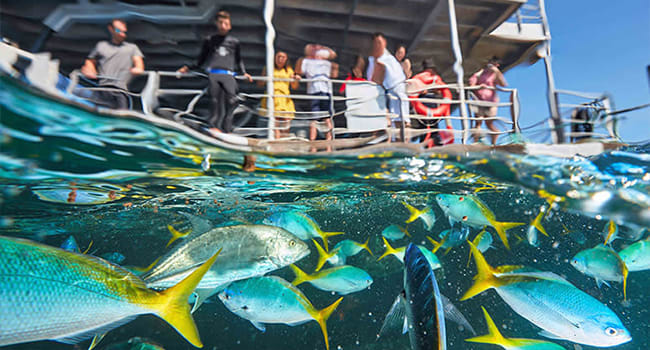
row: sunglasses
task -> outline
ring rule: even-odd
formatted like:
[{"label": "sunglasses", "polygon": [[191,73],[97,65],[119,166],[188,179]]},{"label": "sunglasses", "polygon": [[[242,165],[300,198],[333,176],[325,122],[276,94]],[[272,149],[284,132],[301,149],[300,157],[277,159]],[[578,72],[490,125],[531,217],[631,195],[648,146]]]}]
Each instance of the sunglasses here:
[{"label": "sunglasses", "polygon": [[125,30],[121,30],[118,28],[114,28],[115,33],[120,34],[122,33],[127,34],[127,31]]}]

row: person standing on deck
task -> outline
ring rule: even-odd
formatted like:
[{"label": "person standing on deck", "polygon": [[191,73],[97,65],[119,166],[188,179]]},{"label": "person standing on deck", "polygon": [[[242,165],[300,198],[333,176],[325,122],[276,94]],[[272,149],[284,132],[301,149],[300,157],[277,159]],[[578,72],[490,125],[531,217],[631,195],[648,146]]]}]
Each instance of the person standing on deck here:
[{"label": "person standing on deck", "polygon": [[413,74],[412,69],[412,65],[411,60],[407,57],[406,46],[403,44],[399,44],[395,52],[395,57],[398,61],[402,67],[407,79],[410,78]]},{"label": "person standing on deck", "polygon": [[[287,53],[283,51],[279,51],[275,53],[273,79],[293,79],[293,81],[274,81],[273,87],[274,89],[274,95],[273,99],[274,105],[274,111],[276,123],[274,133],[276,139],[289,136],[291,120],[294,118],[295,108],[293,100],[287,95],[290,95],[290,89],[297,89],[299,84],[300,76],[294,72],[293,68],[290,66]],[[266,97],[261,100],[261,112],[267,114],[268,109],[268,100]],[[258,81],[258,86],[262,87],[267,82],[263,81]],[[262,72],[262,76],[266,76],[266,66]]]},{"label": "person standing on deck", "polygon": [[[212,127],[211,131],[222,131],[228,133],[233,131],[233,112],[238,103],[237,90],[237,84],[234,77],[236,69],[252,83],[252,77],[247,73],[241,56],[240,41],[229,33],[232,27],[229,12],[220,10],[215,17],[215,22],[218,32],[204,40],[196,65],[192,66],[193,69],[206,69],[209,75],[209,89],[212,105],[212,114],[207,123]],[[186,73],[191,69],[187,65],[180,68],[177,72]]]},{"label": "person standing on deck", "polygon": [[[500,102],[496,89],[489,89],[488,87],[494,88],[496,86],[507,86],[507,83],[502,73],[499,69],[500,64],[497,57],[492,57],[487,63],[485,67],[474,74],[470,77],[469,82],[470,86],[479,86],[483,88],[476,91],[476,95],[479,100],[496,103]],[[476,117],[489,118],[497,117],[497,106],[477,106],[475,114]],[[495,146],[500,130],[494,124],[495,119],[486,119],[485,122],[487,128],[492,132],[490,135],[492,143]],[[475,124],[476,129],[479,131],[483,120],[478,119]],[[475,141],[480,139],[480,131],[473,134]]]},{"label": "person standing on deck", "polygon": [[[332,95],[332,90],[330,78],[337,78],[339,69],[338,64],[330,61],[336,58],[336,53],[328,47],[316,44],[307,44],[304,49],[305,57],[301,58],[296,64],[296,73],[314,81],[307,82],[307,94],[323,98],[312,100],[311,107],[311,112],[328,112],[328,115],[318,120],[320,122],[324,121],[327,128],[325,135],[326,140],[331,140],[333,125],[332,119],[333,109],[330,99]],[[317,130],[316,121],[310,122],[310,140],[313,141],[317,138]],[[328,146],[328,151],[332,148]]]},{"label": "person standing on deck", "polygon": [[[144,66],[143,55],[137,45],[125,41],[127,36],[127,25],[124,20],[114,19],[108,25],[108,29],[111,36],[111,41],[101,41],[97,43],[85,61],[81,69],[81,73],[87,77],[93,79],[99,78],[99,83],[100,87],[127,90],[127,84],[131,80],[132,76],[144,73]],[[97,91],[94,95],[98,99],[100,104],[104,104],[115,109],[129,109],[128,97],[125,92],[117,91]]]},{"label": "person standing on deck", "polygon": [[406,77],[402,67],[395,57],[386,49],[387,44],[385,36],[381,33],[373,34],[372,55],[368,57],[367,79],[383,86],[389,94],[388,105],[391,116],[391,125],[394,126],[402,121],[401,117],[402,115],[407,127],[410,126],[409,109],[409,103],[405,85]]}]

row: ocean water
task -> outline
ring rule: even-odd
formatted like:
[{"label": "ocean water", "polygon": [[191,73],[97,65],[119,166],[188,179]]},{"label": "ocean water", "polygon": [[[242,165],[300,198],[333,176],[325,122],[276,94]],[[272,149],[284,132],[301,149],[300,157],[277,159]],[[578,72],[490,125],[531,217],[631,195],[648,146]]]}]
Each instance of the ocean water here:
[{"label": "ocean water", "polygon": [[[402,265],[393,257],[375,261],[384,250],[380,232],[391,223],[403,225],[409,214],[402,201],[420,208],[430,206],[438,218],[430,231],[419,220],[406,226],[413,237],[395,242],[394,246],[405,246],[410,241],[431,247],[426,238],[449,228],[449,222],[433,198],[439,193],[476,195],[492,209],[499,221],[531,222],[546,202],[539,193],[550,193],[566,199],[553,207],[542,223],[551,237],[539,236],[539,248],[526,244],[526,225],[508,231],[512,250],[506,250],[497,237],[485,255],[490,265],[521,264],[557,273],[613,310],[631,332],[633,340],[616,349],[650,349],[650,271],[632,272],[628,279],[628,302],[624,302],[620,283],[598,289],[594,280],[573,269],[568,260],[578,252],[603,242],[602,234],[611,218],[618,223],[621,237],[612,244],[617,251],[647,235],[650,219],[650,145],[629,147],[595,156],[564,159],[542,156],[524,156],[496,152],[450,155],[430,153],[417,155],[394,152],[362,156],[289,158],[258,154],[256,171],[252,173],[242,172],[243,153],[216,148],[184,134],[134,120],[105,117],[31,94],[18,86],[4,81],[0,88],[0,235],[27,238],[58,247],[69,236],[74,236],[83,250],[92,243],[89,254],[100,255],[117,252],[125,256],[124,266],[147,266],[166,251],[170,224],[182,231],[192,228],[188,218],[193,216],[217,226],[233,221],[256,222],[279,210],[296,209],[311,215],[325,231],[344,231],[346,235],[330,238],[330,246],[343,239],[369,240],[374,257],[364,252],[348,259],[348,263],[368,271],[375,281],[367,290],[347,295],[328,322],[331,349],[409,349],[407,335],[396,335],[376,341],[385,314],[402,286]],[[326,349],[318,325],[313,321],[299,326],[269,325],[264,333],[230,312],[214,297],[194,314],[205,349]],[[466,244],[437,254],[443,267],[435,273],[441,290],[465,315],[479,335],[487,332],[480,306],[486,307],[505,337],[540,338],[539,329],[513,311],[492,289],[466,301],[459,301],[477,272],[473,262],[467,265],[469,249]],[[192,349],[167,323],[153,316],[143,316],[107,334],[97,349],[144,349],[141,340],[166,349]],[[466,343],[471,334],[448,321],[448,349],[493,349],[497,346]],[[339,297],[304,284],[300,288],[318,309],[327,306]],[[49,341],[5,347],[9,349],[87,349],[88,341],[74,346]],[[310,242],[312,253],[297,264],[310,273],[317,263],[316,250]],[[207,153],[211,155],[210,170],[202,170],[201,163]],[[294,275],[286,268],[273,273],[290,280]],[[575,349],[571,342],[555,341],[568,349]],[[479,232],[472,228],[470,239]]]}]

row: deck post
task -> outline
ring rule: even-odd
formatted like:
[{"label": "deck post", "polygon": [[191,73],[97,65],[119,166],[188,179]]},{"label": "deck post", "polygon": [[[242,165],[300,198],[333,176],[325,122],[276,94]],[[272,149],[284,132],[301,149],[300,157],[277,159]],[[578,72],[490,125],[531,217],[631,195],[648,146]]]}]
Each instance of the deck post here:
[{"label": "deck post", "polygon": [[468,132],[470,127],[467,117],[465,97],[465,92],[463,80],[464,79],[463,60],[458,34],[454,0],[448,0],[449,14],[449,20],[451,40],[452,47],[454,54],[456,60],[453,67],[457,76],[457,80],[459,101],[459,109],[461,117],[463,131],[462,138],[462,143],[466,144],[468,140],[469,136]]},{"label": "deck post", "polygon": [[266,79],[267,77],[266,85],[268,126],[268,139],[272,140],[276,137],[274,132],[275,128],[274,101],[274,83],[273,79],[274,75],[274,55],[275,57],[274,46],[275,32],[272,21],[274,10],[274,0],[265,0],[264,13],[264,20],[266,27],[265,46],[266,44]]},{"label": "deck post", "polygon": [[564,132],[564,128],[559,110],[558,97],[555,86],[551,62],[551,49],[550,42],[551,38],[550,31],[546,15],[544,0],[539,0],[540,13],[542,20],[542,24],[544,32],[545,41],[544,46],[544,60],[547,78],[547,95],[550,113],[551,115],[551,127],[553,131],[551,133],[554,143],[565,143]]}]

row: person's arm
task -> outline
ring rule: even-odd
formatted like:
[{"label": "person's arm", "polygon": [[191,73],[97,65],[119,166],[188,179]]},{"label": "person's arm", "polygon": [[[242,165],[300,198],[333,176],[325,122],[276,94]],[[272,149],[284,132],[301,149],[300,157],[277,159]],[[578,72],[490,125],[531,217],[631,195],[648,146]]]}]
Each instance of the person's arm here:
[{"label": "person's arm", "polygon": [[190,66],[192,68],[200,68],[204,64],[208,57],[208,55],[210,51],[210,42],[211,42],[210,38],[205,38],[202,43],[202,47],[198,57],[195,65],[190,65],[192,66],[185,65],[178,69],[177,72],[182,73],[186,73],[190,70]]},{"label": "person's arm", "polygon": [[403,69],[407,79],[411,77],[412,75],[412,65],[410,59],[406,58],[403,61]]},{"label": "person's arm", "polygon": [[84,63],[84,64],[81,69],[81,73],[85,76],[91,79],[96,79],[97,77],[97,71],[96,67],[95,60],[88,58],[87,58]]},{"label": "person's arm", "polygon": [[235,48],[235,61],[238,65],[240,71],[243,75],[249,82],[253,82],[251,75],[246,72],[245,66],[243,60],[241,56],[240,44],[238,41]]},{"label": "person's arm", "polygon": [[144,71],[144,64],[143,57],[141,56],[133,56],[132,59],[133,63],[133,67],[130,70],[131,74],[135,75],[139,75],[143,73]]},{"label": "person's arm", "polygon": [[328,60],[332,60],[336,59],[337,55],[335,51],[328,47],[324,46],[320,49],[324,49],[327,50],[329,54],[328,59]]},{"label": "person's arm", "polygon": [[476,86],[478,81],[478,76],[481,74],[482,70],[479,70],[479,71],[473,74],[469,79],[469,85],[472,86]]},{"label": "person's arm", "polygon": [[508,85],[502,72],[497,68],[496,69],[496,75],[497,73],[496,80],[496,85],[503,86],[505,86],[504,87]]},{"label": "person's arm", "polygon": [[300,76],[293,71],[293,69],[291,69],[291,77],[296,80],[291,82],[290,85],[291,89],[295,90],[298,89],[299,85]]},{"label": "person's arm", "polygon": [[385,72],[385,65],[379,61],[375,60],[374,68],[371,79],[374,82],[380,85],[382,85],[384,80]]},{"label": "person's arm", "polygon": [[304,57],[302,57],[297,60],[295,68],[295,73],[299,75],[303,75],[304,74],[302,65],[303,63]]},{"label": "person's arm", "polygon": [[333,78],[337,78],[339,73],[339,65],[336,63],[332,62],[331,65],[330,77]]},{"label": "person's arm", "polygon": [[[260,81],[256,81],[258,82],[256,83],[258,87],[263,87],[266,83],[266,81],[264,80],[258,80]],[[264,67],[261,75],[264,76],[266,76],[266,67]]]}]

